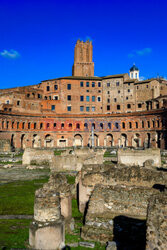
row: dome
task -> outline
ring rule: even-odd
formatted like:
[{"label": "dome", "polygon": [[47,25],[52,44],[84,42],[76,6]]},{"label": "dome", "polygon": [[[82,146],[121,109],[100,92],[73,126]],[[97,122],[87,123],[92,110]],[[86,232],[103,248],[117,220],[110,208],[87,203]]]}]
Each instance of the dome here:
[{"label": "dome", "polygon": [[133,71],[139,71],[139,70],[135,65],[135,64],[130,68],[130,72]]}]

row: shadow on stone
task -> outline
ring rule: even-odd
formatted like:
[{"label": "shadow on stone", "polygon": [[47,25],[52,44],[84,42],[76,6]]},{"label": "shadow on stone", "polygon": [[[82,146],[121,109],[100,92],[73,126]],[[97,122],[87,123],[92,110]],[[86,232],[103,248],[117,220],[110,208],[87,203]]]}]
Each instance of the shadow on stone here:
[{"label": "shadow on stone", "polygon": [[134,219],[129,217],[123,216],[118,216],[114,218],[114,227],[113,231],[114,235],[113,241],[115,241],[117,245],[117,250],[145,250],[146,238],[146,221],[144,220]]},{"label": "shadow on stone", "polygon": [[159,184],[155,184],[154,183],[153,188],[159,190],[160,192],[164,192],[165,188],[165,185]]}]

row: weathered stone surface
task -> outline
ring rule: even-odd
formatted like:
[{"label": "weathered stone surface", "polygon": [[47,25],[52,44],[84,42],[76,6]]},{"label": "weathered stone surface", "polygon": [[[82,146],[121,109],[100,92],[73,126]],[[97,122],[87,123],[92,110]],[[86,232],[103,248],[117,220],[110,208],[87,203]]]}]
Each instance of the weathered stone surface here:
[{"label": "weathered stone surface", "polygon": [[47,250],[56,249],[62,249],[65,245],[64,243],[65,239],[64,228],[64,224],[62,220],[58,220],[55,222],[43,223],[34,221],[31,223],[29,231],[29,243],[31,247],[31,248]]},{"label": "weathered stone surface", "polygon": [[147,222],[147,234],[146,239],[147,237],[147,242],[146,249],[149,250],[155,249],[159,250],[163,250],[167,249],[167,192],[165,192],[158,195],[155,195],[150,198],[148,207]]},{"label": "weathered stone surface", "polygon": [[122,167],[111,165],[100,164],[98,165],[84,165],[81,171],[77,176],[77,180],[79,184],[79,207],[81,212],[84,212],[86,204],[87,203],[92,192],[96,184],[111,185],[120,185],[144,187],[152,187],[156,184],[161,184],[165,185],[167,181],[167,173],[165,172],[159,171],[155,169],[149,169],[137,166],[127,167]]},{"label": "weathered stone surface", "polygon": [[106,250],[117,250],[116,242],[112,241],[111,243],[110,240],[107,244]]},{"label": "weathered stone surface", "polygon": [[119,164],[123,164],[127,166],[143,166],[145,161],[149,160],[153,160],[152,165],[152,166],[156,167],[160,167],[161,165],[161,160],[160,149],[156,148],[151,148],[142,150],[124,149],[118,149],[118,162]]},{"label": "weathered stone surface", "polygon": [[51,170],[54,171],[62,171],[67,170],[80,171],[84,163],[85,164],[94,164],[103,163],[103,157],[105,150],[100,149],[96,150],[88,148],[84,148],[78,149],[77,148],[74,150],[68,150],[61,154],[63,155],[59,156],[55,156],[55,157],[52,164],[51,165]]},{"label": "weathered stone surface", "polygon": [[11,152],[11,144],[9,139],[0,139],[0,152]]},{"label": "weathered stone surface", "polygon": [[36,149],[26,148],[24,152],[22,160],[24,165],[45,165],[49,166],[53,161],[54,156],[54,152],[53,150],[43,149]]},{"label": "weathered stone surface", "polygon": [[108,186],[96,185],[90,199],[87,212],[86,217],[85,225],[82,230],[82,237],[87,240],[99,240],[103,242],[112,241],[113,239],[114,221],[116,217],[121,215],[123,216],[140,220],[146,220],[148,200],[152,194],[159,193],[161,191],[155,189],[139,187],[115,186]]}]

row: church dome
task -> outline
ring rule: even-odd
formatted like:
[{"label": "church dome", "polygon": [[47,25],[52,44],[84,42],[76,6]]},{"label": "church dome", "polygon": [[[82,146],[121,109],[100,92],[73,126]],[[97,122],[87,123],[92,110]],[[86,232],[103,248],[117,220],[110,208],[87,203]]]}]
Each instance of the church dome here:
[{"label": "church dome", "polygon": [[130,69],[130,72],[134,71],[138,71],[140,70],[136,67],[135,63]]}]

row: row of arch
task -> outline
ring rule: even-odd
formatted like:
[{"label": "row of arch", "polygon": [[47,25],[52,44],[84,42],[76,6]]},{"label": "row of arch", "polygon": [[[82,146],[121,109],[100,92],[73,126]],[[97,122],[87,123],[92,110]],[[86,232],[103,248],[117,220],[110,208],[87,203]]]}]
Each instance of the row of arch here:
[{"label": "row of arch", "polygon": [[[92,134],[91,134],[87,137],[84,136],[84,134],[79,134],[79,133],[74,135],[70,138],[65,136],[65,135],[58,138],[56,137],[52,134],[46,134],[44,137],[38,134],[34,134],[30,136],[29,134],[24,134],[20,135],[20,147],[23,149],[27,148],[25,147],[39,148],[43,147],[50,148],[57,146],[59,147],[78,146],[92,146],[99,147],[97,146],[113,147],[111,146],[120,147],[126,147],[131,146],[136,148],[139,147],[144,147],[149,148],[152,144],[153,140],[155,142],[154,146],[159,147],[160,147],[161,134],[158,132],[154,134],[154,136],[150,133],[145,133],[144,136],[138,133],[134,133],[134,134],[130,136],[125,133],[121,133],[117,136],[113,135],[114,134],[109,133],[100,138],[100,136],[99,135],[95,133],[92,138]],[[18,139],[17,135],[12,134],[11,139],[11,145],[14,149],[16,147],[15,143]]]},{"label": "row of arch", "polygon": [[1,125],[1,129],[11,129],[16,130],[14,129],[21,130],[45,130],[43,129],[50,130],[82,130],[80,131],[87,130],[98,130],[112,130],[117,129],[115,130],[124,129],[134,129],[143,128],[141,129],[148,128],[160,128],[160,125],[165,126],[165,124],[163,120],[161,125],[160,119],[154,120],[156,119],[149,119],[151,120],[133,121],[129,121],[123,122],[119,121],[115,122],[84,122],[86,123],[78,122],[49,122],[25,122],[2,120],[0,124]]}]

